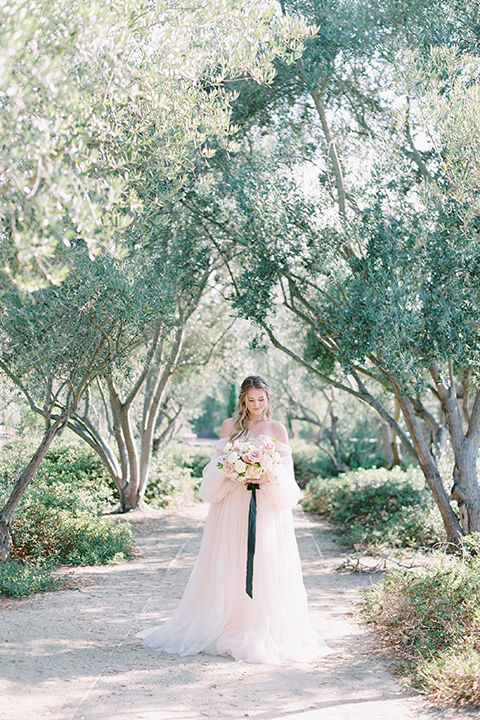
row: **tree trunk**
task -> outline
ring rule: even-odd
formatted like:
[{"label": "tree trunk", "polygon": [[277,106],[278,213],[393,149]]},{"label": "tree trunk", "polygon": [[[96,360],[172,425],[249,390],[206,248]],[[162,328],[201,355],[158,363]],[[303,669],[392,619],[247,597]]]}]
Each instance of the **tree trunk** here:
[{"label": "tree trunk", "polygon": [[122,402],[111,375],[107,375],[106,380],[112,409],[114,430],[122,468],[122,479],[120,487],[120,511],[125,512],[142,506],[143,502],[139,492],[139,461],[136,441],[134,436],[131,418],[131,400],[127,402]]},{"label": "tree trunk", "polygon": [[455,461],[453,480],[452,497],[457,502],[464,534],[480,531],[480,490],[477,473],[477,460],[480,442],[480,391],[477,391],[472,411],[469,417],[468,429],[465,435],[463,428],[462,415],[457,396],[456,386],[453,381],[448,389],[440,380],[438,368],[434,368],[432,374],[436,383],[439,395],[448,424]]},{"label": "tree trunk", "polygon": [[448,499],[438,467],[425,439],[415,414],[414,408],[410,398],[406,395],[402,383],[389,374],[389,378],[400,406],[416,451],[419,463],[441,514],[447,537],[447,542],[458,545],[462,536],[462,529]]},{"label": "tree trunk", "polygon": [[321,443],[321,438],[318,438],[316,442],[317,447],[328,456],[331,460],[335,468],[336,472],[340,473],[344,473],[349,472],[351,468],[341,460],[338,460],[334,453]]},{"label": "tree trunk", "polygon": [[[142,374],[127,398],[123,401],[111,375],[105,376],[112,413],[112,427],[118,452],[118,460],[109,444],[87,418],[74,415],[69,425],[73,431],[89,444],[101,459],[117,487],[120,498],[119,512],[126,512],[130,510],[145,507],[144,496],[147,483],[153,444],[153,435],[161,403],[181,351],[184,328],[178,327],[166,362],[158,357],[154,366]],[[140,430],[140,437],[135,436],[132,418],[132,403],[143,386],[144,390],[144,415]],[[155,337],[155,349],[159,338]]]},{"label": "tree trunk", "polygon": [[396,464],[395,459],[396,461],[393,445],[394,443],[392,430],[386,421],[379,417],[374,417],[379,427],[379,431],[380,435],[379,439],[378,448],[382,450],[384,455],[387,469],[390,470]]},{"label": "tree trunk", "polygon": [[120,493],[123,489],[122,474],[121,470],[113,449],[109,443],[91,423],[87,418],[78,416],[74,413],[66,425],[93,449],[98,455]]},{"label": "tree trunk", "polygon": [[462,454],[456,453],[456,457],[453,474],[453,479],[452,498],[457,502],[460,516],[463,533],[466,535],[472,532],[480,532],[480,491],[478,483],[476,464],[476,456],[472,457],[466,448]]},{"label": "tree trunk", "polygon": [[327,152],[333,167],[337,197],[340,214],[343,219],[346,217],[346,195],[344,183],[343,172],[337,150],[335,140],[329,126],[326,113],[326,109],[323,100],[323,94],[321,90],[316,88],[310,91],[311,96],[313,100],[319,116],[327,145]]},{"label": "tree trunk", "polygon": [[143,498],[148,478],[153,447],[153,442],[156,424],[161,404],[163,398],[170,379],[175,369],[182,347],[184,332],[183,326],[178,326],[168,360],[163,372],[157,376],[156,380],[151,389],[150,397],[146,401],[144,407],[144,415],[142,425],[140,458],[139,473],[139,493],[141,498]]},{"label": "tree trunk", "polygon": [[74,410],[62,413],[51,427],[46,432],[43,439],[35,453],[25,469],[20,475],[8,500],[0,514],[0,559],[5,559],[8,555],[12,542],[10,531],[12,516],[28,486],[34,477],[37,470],[50,446],[55,438],[67,423],[69,417]]},{"label": "tree trunk", "polygon": [[350,472],[350,467],[343,460],[337,432],[337,428],[338,418],[335,414],[333,406],[333,403],[330,403],[329,411],[330,421],[330,428],[326,433],[330,440],[333,450],[333,454],[328,451],[324,446],[317,442],[318,447],[328,454],[335,466],[337,472]]}]

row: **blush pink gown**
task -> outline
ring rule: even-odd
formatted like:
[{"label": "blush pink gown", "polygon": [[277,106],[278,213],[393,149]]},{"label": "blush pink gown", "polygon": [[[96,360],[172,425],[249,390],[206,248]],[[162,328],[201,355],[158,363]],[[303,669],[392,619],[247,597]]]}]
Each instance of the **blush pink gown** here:
[{"label": "blush pink gown", "polygon": [[283,661],[311,661],[332,652],[313,629],[309,615],[291,509],[298,501],[300,490],[294,479],[291,447],[278,441],[278,449],[284,460],[279,467],[278,483],[261,487],[257,492],[257,523],[253,586],[253,600],[245,592],[248,514],[251,493],[240,483],[226,479],[224,472],[216,467],[228,439],[217,442],[215,454],[204,470],[200,493],[203,500],[210,503],[199,554],[179,606],[171,618],[163,624],[140,632],[144,644],[154,649],[181,655],[191,655],[202,652],[214,655],[229,655],[238,660],[256,663],[279,663]]}]

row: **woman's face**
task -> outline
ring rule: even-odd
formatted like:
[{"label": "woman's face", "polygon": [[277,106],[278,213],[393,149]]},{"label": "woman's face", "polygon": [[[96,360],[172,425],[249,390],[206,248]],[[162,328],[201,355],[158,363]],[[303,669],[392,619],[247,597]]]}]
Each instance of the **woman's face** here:
[{"label": "woman's face", "polygon": [[250,418],[257,420],[261,418],[265,412],[267,407],[267,399],[264,391],[258,388],[252,388],[247,391],[245,398],[246,406],[249,412]]}]

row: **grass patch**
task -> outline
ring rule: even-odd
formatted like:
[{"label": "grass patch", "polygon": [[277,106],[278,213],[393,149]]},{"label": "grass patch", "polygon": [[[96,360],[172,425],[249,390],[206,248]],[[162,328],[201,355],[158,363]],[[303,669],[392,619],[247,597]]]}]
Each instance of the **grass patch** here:
[{"label": "grass patch", "polygon": [[437,706],[466,705],[480,708],[480,558],[470,555],[467,548],[463,557],[438,556],[432,567],[392,572],[365,593],[366,618],[382,631],[388,645],[392,647],[401,662],[401,671],[410,678],[415,685],[423,690]]},{"label": "grass patch", "polygon": [[353,545],[422,549],[436,547],[445,540],[444,528],[438,511],[420,470],[412,467],[405,471],[397,468],[391,470],[381,469],[363,469],[343,474],[333,478],[318,477],[308,483],[302,504],[306,510],[330,518],[339,524],[343,543]]}]

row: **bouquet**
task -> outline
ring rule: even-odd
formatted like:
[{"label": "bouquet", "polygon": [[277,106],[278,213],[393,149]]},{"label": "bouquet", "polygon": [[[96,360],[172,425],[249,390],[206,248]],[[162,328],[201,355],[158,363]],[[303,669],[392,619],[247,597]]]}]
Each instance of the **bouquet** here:
[{"label": "bouquet", "polygon": [[225,447],[225,457],[216,465],[225,472],[227,479],[243,483],[247,490],[251,491],[248,519],[247,552],[246,581],[246,592],[253,600],[253,569],[256,539],[256,519],[257,511],[256,490],[264,485],[277,483],[277,468],[284,461],[277,449],[277,439],[260,436],[247,441],[237,440],[228,442]]},{"label": "bouquet", "polygon": [[246,484],[255,483],[259,485],[274,484],[277,480],[277,468],[284,460],[277,450],[277,440],[264,437],[259,437],[251,440],[237,440],[227,443],[224,450],[225,454],[224,459],[218,463],[218,467],[224,471],[228,479]]}]

